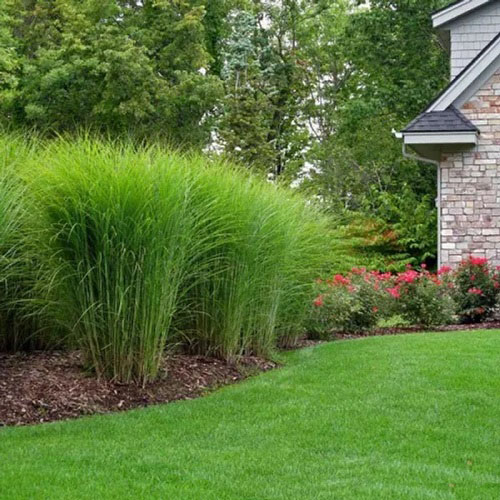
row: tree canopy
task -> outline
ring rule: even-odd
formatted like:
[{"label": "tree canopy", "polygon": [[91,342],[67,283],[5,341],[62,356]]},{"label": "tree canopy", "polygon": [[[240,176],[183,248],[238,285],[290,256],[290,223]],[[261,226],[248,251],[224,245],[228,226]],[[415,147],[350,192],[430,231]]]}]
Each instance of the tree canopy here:
[{"label": "tree canopy", "polygon": [[444,0],[5,0],[0,13],[0,123],[11,128],[34,129],[50,134],[87,128],[116,136],[126,135],[149,141],[163,140],[175,146],[219,153],[270,179],[300,187],[339,220],[367,217],[379,225],[381,231],[394,236],[403,250],[415,258],[423,259],[435,256],[435,169],[402,158],[399,142],[390,134],[414,117],[445,84],[448,76],[447,58],[429,21],[432,11],[450,2]]}]

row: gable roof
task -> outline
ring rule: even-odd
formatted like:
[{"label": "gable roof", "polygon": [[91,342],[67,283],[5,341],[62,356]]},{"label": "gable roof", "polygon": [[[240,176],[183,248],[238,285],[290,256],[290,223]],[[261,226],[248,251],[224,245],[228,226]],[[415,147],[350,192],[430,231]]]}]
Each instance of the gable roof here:
[{"label": "gable roof", "polygon": [[401,131],[404,133],[420,133],[424,132],[428,133],[439,132],[479,132],[476,126],[471,122],[459,111],[454,106],[450,106],[447,110],[441,111],[423,113],[413,120],[406,128]]},{"label": "gable roof", "polygon": [[445,7],[434,12],[432,16],[433,26],[436,28],[453,21],[462,16],[468,14],[477,9],[497,0],[460,0],[452,3]]},{"label": "gable roof", "polygon": [[454,105],[459,108],[497,71],[500,66],[500,32],[479,53],[431,103],[426,110],[426,112],[441,111],[447,109],[450,105]]},{"label": "gable roof", "polygon": [[457,76],[430,104],[425,111],[403,129],[402,133],[439,132],[445,132],[480,131],[458,110],[500,67],[500,32]]}]

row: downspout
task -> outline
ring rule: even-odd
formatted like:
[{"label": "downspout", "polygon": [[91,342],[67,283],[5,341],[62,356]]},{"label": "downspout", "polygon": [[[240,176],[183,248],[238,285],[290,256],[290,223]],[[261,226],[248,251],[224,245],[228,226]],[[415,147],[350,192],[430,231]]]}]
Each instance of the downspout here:
[{"label": "downspout", "polygon": [[402,152],[403,156],[414,161],[418,161],[434,165],[437,167],[437,193],[436,206],[438,213],[437,229],[438,233],[437,237],[438,245],[438,269],[442,267],[441,256],[441,242],[442,238],[441,233],[441,173],[440,162],[432,159],[422,157],[414,153],[409,153],[407,150],[406,145],[404,141],[404,137],[402,133],[398,132],[393,129],[392,131],[394,136],[398,139],[403,139]]}]

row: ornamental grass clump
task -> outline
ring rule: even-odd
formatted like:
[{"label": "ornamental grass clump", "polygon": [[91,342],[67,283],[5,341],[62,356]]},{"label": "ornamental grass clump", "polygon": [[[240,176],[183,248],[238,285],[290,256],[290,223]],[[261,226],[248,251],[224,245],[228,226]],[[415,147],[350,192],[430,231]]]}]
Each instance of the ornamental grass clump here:
[{"label": "ornamental grass clump", "polygon": [[45,313],[50,321],[63,326],[84,353],[88,364],[101,376],[123,381],[149,381],[157,375],[170,331],[172,318],[178,306],[181,285],[189,278],[190,264],[196,254],[198,230],[203,221],[192,212],[189,202],[192,180],[185,172],[184,165],[178,165],[175,157],[162,157],[153,151],[137,151],[126,145],[109,145],[83,139],[76,141],[57,141],[39,154],[30,172],[33,179],[31,185],[41,211],[37,235],[39,251],[43,262],[38,281],[37,295],[46,302]]},{"label": "ornamental grass clump", "polygon": [[302,333],[300,329],[313,296],[313,280],[326,266],[329,244],[327,221],[301,198],[223,163],[211,162],[199,155],[183,155],[152,148],[138,148],[126,143],[114,144],[82,138],[75,140],[57,140],[40,149],[22,172],[37,214],[32,218],[29,245],[39,264],[31,301],[46,328],[59,334],[68,344],[81,347],[88,365],[100,376],[126,382],[133,380],[144,383],[157,376],[165,349],[172,344],[181,345],[192,351],[232,360],[243,354],[269,355],[279,343],[291,343]]},{"label": "ornamental grass clump", "polygon": [[33,286],[36,281],[37,257],[30,245],[32,215],[35,211],[25,186],[17,174],[32,152],[31,147],[18,136],[6,134],[0,136],[0,350],[16,351],[20,349],[41,348],[47,345],[38,323],[35,309],[30,308]]},{"label": "ornamental grass clump", "polygon": [[227,165],[222,164],[196,170],[197,187],[193,192],[193,210],[205,213],[206,222],[199,235],[207,244],[199,259],[198,266],[202,271],[190,290],[188,306],[180,316],[178,328],[191,351],[213,355],[232,360],[243,354],[252,353],[267,356],[285,336],[288,344],[301,334],[300,326],[307,312],[307,305],[313,293],[311,283],[319,271],[328,243],[328,234],[326,220],[306,205],[302,199],[276,187],[262,182]]},{"label": "ornamental grass clump", "polygon": [[456,312],[463,323],[477,323],[483,321],[491,316],[496,309],[500,287],[500,278],[498,271],[494,271],[489,265],[487,259],[478,257],[471,256],[461,263],[455,273],[454,280],[453,296],[456,304]]}]

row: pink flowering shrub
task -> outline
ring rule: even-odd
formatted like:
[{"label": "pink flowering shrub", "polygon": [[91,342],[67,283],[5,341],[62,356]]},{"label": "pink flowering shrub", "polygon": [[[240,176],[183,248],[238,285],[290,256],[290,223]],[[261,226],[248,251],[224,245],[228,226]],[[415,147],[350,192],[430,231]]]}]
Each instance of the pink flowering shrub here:
[{"label": "pink flowering shrub", "polygon": [[420,272],[410,269],[395,276],[395,288],[398,292],[397,296],[393,294],[396,304],[394,308],[409,324],[427,327],[448,324],[452,322],[454,313],[454,303],[452,297],[450,283],[450,274],[443,269],[438,274],[430,273],[425,268]]},{"label": "pink flowering shrub", "polygon": [[453,296],[456,304],[456,311],[462,322],[471,323],[481,322],[491,316],[496,307],[498,299],[500,283],[499,278],[498,271],[493,271],[489,265],[487,259],[472,256],[462,262],[455,273],[454,280]]},{"label": "pink flowering shrub", "polygon": [[373,329],[380,320],[399,317],[409,324],[427,327],[449,324],[458,319],[464,322],[479,322],[491,316],[497,305],[500,294],[500,268],[493,272],[485,258],[469,257],[455,270],[449,267],[443,267],[436,273],[429,272],[423,264],[419,271],[409,266],[405,271],[396,274],[354,269],[346,275],[336,275],[331,278],[317,281],[317,295],[311,307],[312,311],[307,329],[315,338],[328,336],[332,331],[353,332],[360,332]]},{"label": "pink flowering shrub", "polygon": [[391,278],[391,273],[385,274],[374,272],[369,272],[364,269],[354,269],[347,275],[336,275],[329,279],[317,281],[317,296],[312,305],[312,311],[307,329],[312,338],[325,338],[333,331],[352,332],[366,331],[375,327],[383,312],[387,310],[387,306],[390,301],[390,297],[385,291],[388,282]]}]

